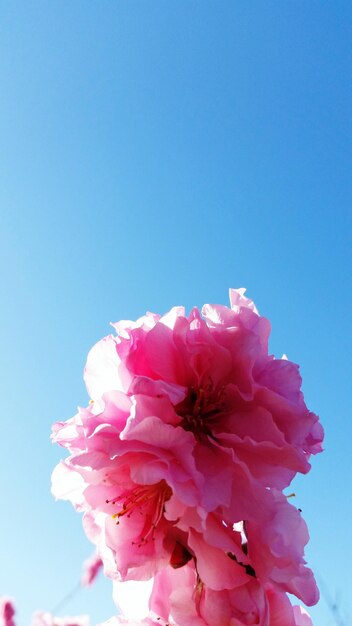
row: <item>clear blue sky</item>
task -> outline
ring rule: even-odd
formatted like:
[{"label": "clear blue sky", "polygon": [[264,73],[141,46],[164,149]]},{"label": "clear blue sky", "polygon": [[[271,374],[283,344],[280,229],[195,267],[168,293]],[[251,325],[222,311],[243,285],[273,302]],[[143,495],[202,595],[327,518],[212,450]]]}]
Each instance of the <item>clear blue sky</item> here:
[{"label": "clear blue sky", "polygon": [[[0,181],[1,361],[2,449],[0,457],[2,512],[0,519],[0,591],[16,598],[19,626],[27,626],[32,609],[50,609],[76,584],[82,561],[92,550],[81,529],[80,518],[66,502],[55,503],[50,494],[50,472],[64,452],[51,446],[49,436],[52,421],[68,418],[88,400],[81,377],[90,345],[109,332],[109,321],[140,316],[147,309],[164,313],[173,304],[227,303],[228,287],[244,286],[273,325],[271,351],[300,363],[307,402],[321,417],[326,429],[326,453],[314,461],[311,475],[296,482],[297,502],[309,524],[312,539],[307,553],[310,565],[323,577],[350,625],[352,619],[351,538],[351,267],[352,3],[345,1],[229,1],[190,0],[32,1],[2,0],[0,7]],[[82,592],[67,607],[67,612],[90,612],[93,624],[114,614],[109,582],[101,579],[95,589]],[[312,612],[316,626],[329,626],[333,623],[323,600]]]}]

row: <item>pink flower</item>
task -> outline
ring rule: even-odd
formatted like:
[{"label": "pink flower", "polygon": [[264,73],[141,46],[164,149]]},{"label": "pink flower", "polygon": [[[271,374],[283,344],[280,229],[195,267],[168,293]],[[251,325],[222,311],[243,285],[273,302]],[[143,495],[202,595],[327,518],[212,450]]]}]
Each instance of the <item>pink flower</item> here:
[{"label": "pink flower", "polygon": [[83,566],[83,570],[81,579],[81,583],[84,587],[92,585],[99,573],[103,565],[102,559],[98,553],[94,552],[91,557],[84,561]]},{"label": "pink flower", "polygon": [[[309,616],[301,607],[292,607],[287,595],[272,588],[263,586],[254,578],[249,579],[244,585],[228,590],[215,590],[205,584],[200,578],[194,566],[187,565],[180,570],[166,569],[156,576],[149,604],[151,615],[155,615],[168,622],[181,626],[247,626],[251,625],[264,626],[312,626]],[[307,616],[309,621],[305,622],[297,619],[298,615]]]},{"label": "pink flower", "polygon": [[[114,393],[107,394],[104,414],[96,416],[88,411],[81,411],[76,420],[59,430],[57,436],[72,449],[77,450],[80,445],[85,451],[73,455],[70,460],[56,469],[53,478],[53,488],[55,495],[71,500],[78,509],[86,511],[89,516],[90,536],[97,544],[100,540],[100,535],[104,534],[104,541],[114,554],[115,571],[105,571],[113,575],[118,571],[123,578],[148,578],[171,560],[177,542],[185,535],[175,527],[175,516],[190,504],[197,505],[198,492],[189,475],[197,474],[192,456],[191,435],[180,428],[176,429],[165,425],[161,433],[158,420],[149,417],[141,423],[141,441],[131,443],[120,438],[118,420],[120,398]],[[171,521],[165,517],[165,509],[170,510]],[[107,423],[110,413],[115,419]],[[104,546],[100,546],[100,552],[104,556]]]},{"label": "pink flower", "polygon": [[0,626],[15,626],[14,616],[15,612],[14,604],[12,600],[6,597],[0,597]]},{"label": "pink flower", "polygon": [[150,611],[165,620],[183,626],[240,626],[252,624],[263,626],[268,626],[268,607],[264,590],[253,577],[248,578],[248,582],[233,589],[223,590],[215,590],[205,584],[199,577],[194,566],[187,565],[178,570],[168,568],[159,573],[155,579],[150,601]]},{"label": "pink flower", "polygon": [[[310,455],[320,451],[323,434],[317,416],[309,411],[303,399],[298,366],[284,359],[277,360],[268,354],[269,322],[258,314],[253,302],[244,297],[244,290],[230,290],[231,307],[204,305],[201,314],[194,308],[188,317],[180,306],[162,317],[150,313],[135,323],[123,321],[114,325],[119,335],[106,337],[90,351],[85,372],[85,380],[93,402],[68,422],[55,424],[53,439],[69,450],[71,456],[54,471],[53,491],[56,496],[71,500],[76,508],[84,512],[86,533],[98,546],[108,575],[124,579],[149,579],[171,563],[174,569],[185,567],[188,562],[195,563],[204,585],[215,592],[233,593],[234,589],[254,587],[258,584],[272,586],[279,592],[293,592],[307,603],[315,602],[318,596],[314,580],[303,559],[304,547],[308,539],[306,527],[298,512],[281,493],[297,472],[308,472]],[[242,524],[242,534],[233,529],[233,523]]]},{"label": "pink flower", "polygon": [[[287,499],[282,493],[276,490],[256,489],[247,484],[251,476],[243,470],[236,472],[237,491],[235,496],[238,516],[236,523],[244,519],[242,535],[245,551],[258,579],[263,582],[275,586],[279,590],[294,594],[309,606],[318,602],[319,595],[312,572],[305,565],[304,550],[309,538],[307,527],[298,510]],[[225,518],[229,526],[233,518],[230,516]]]},{"label": "pink flower", "polygon": [[[212,509],[226,502],[226,488],[219,492],[220,484],[231,485],[231,462],[244,462],[257,480],[268,486],[281,489],[287,486],[298,471],[305,473],[309,470],[308,456],[321,450],[322,430],[315,415],[307,409],[300,390],[301,379],[296,365],[284,359],[277,360],[268,354],[267,345],[270,329],[269,322],[258,314],[252,302],[244,297],[244,290],[230,290],[232,309],[217,305],[205,305],[202,310],[203,319],[195,308],[187,318],[182,307],[173,309],[163,317],[149,314],[136,322],[121,322],[114,325],[118,333],[117,337],[110,335],[97,344],[89,354],[85,372],[85,378],[88,390],[94,399],[101,403],[104,393],[113,389],[120,390],[131,396],[137,394],[155,398],[168,398],[173,408],[164,414],[163,403],[150,403],[150,414],[192,433],[194,438],[194,457],[207,482],[208,488],[204,496],[206,509]],[[223,468],[224,481],[214,480],[213,463]],[[130,420],[123,434],[131,438],[137,420]],[[208,464],[208,455],[213,462]]]},{"label": "pink flower", "polygon": [[86,615],[82,615],[74,617],[55,617],[47,612],[37,611],[33,614],[31,626],[89,626],[89,617]]}]

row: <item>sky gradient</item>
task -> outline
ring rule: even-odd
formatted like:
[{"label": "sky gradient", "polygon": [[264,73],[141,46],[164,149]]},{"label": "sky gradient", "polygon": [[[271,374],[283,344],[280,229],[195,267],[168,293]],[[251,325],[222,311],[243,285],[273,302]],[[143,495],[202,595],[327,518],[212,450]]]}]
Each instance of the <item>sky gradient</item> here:
[{"label": "sky gradient", "polygon": [[[306,402],[320,416],[326,430],[325,453],[314,460],[311,474],[295,481],[296,501],[309,525],[311,537],[306,559],[338,605],[347,626],[352,623],[350,522],[352,514],[350,487],[351,284],[352,6],[350,2],[181,0],[25,2],[2,0],[0,9],[0,267],[2,287],[1,326],[2,444],[0,475],[3,513],[0,518],[0,592],[14,597],[18,610],[17,626],[27,626],[33,609],[51,609],[76,585],[82,561],[92,550],[82,531],[80,518],[68,503],[54,501],[50,493],[50,472],[65,452],[52,446],[49,439],[52,422],[69,418],[88,398],[81,378],[87,352],[96,341],[110,332],[109,321],[137,318],[147,310],[163,313],[176,304],[228,303],[228,287],[243,287],[272,324],[271,352],[300,363]],[[114,614],[109,581],[101,578],[94,589],[80,592],[62,612],[89,612],[93,625]],[[311,612],[316,626],[332,626],[333,620],[324,599]]]}]

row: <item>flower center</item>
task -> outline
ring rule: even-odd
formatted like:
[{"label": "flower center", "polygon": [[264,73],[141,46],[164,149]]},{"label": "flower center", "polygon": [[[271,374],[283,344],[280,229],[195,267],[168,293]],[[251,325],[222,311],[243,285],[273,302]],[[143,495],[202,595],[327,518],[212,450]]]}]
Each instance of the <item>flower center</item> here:
[{"label": "flower center", "polygon": [[171,498],[172,493],[171,489],[164,479],[154,485],[139,485],[130,490],[127,490],[118,496],[106,501],[107,504],[118,505],[119,509],[112,516],[118,526],[120,519],[125,516],[129,518],[134,512],[138,511],[140,515],[144,516],[145,522],[142,534],[137,542],[132,542],[141,545],[150,539],[154,539],[154,533],[155,529],[162,518],[165,510],[164,503]]},{"label": "flower center", "polygon": [[185,399],[175,406],[176,413],[182,417],[182,427],[186,430],[191,431],[197,436],[204,435],[212,436],[211,428],[218,414],[222,407],[222,404],[217,394],[214,399],[214,391],[212,382],[203,387],[190,389]]}]

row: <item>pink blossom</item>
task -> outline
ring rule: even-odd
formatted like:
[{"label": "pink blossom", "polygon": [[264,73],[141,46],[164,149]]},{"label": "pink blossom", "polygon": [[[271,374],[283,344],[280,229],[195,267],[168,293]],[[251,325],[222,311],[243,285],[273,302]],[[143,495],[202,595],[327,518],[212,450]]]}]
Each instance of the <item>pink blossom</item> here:
[{"label": "pink blossom", "polygon": [[[137,477],[140,471],[145,481],[157,479],[155,463],[151,464],[143,454],[137,456],[130,453],[115,460],[113,473],[103,454],[98,455],[103,469],[87,471],[88,453],[84,453],[84,469],[79,470],[92,482],[84,487],[86,502],[85,528],[88,535],[99,547],[99,551],[105,562],[105,572],[114,577],[117,573],[124,579],[148,579],[169,563],[178,568],[197,555],[199,569],[204,564],[205,576],[216,577],[219,585],[232,586],[242,583],[247,575],[244,567],[226,555],[229,550],[240,560],[247,560],[242,550],[240,533],[225,528],[220,518],[212,514],[201,514],[200,508],[187,506],[171,489],[177,488],[174,478],[168,477],[169,484],[163,479],[155,483],[135,483],[131,478],[131,469]],[[77,467],[62,465],[66,472],[59,472],[57,482],[68,493],[71,500],[75,501],[74,490],[69,487],[70,477],[76,478]],[[220,568],[221,574],[207,568],[206,562],[210,557]]]},{"label": "pink blossom", "polygon": [[248,626],[254,624],[258,626],[313,626],[308,614],[302,607],[292,607],[287,595],[270,586],[263,586],[254,577],[248,578],[245,584],[234,589],[224,590],[213,589],[202,581],[194,564],[188,564],[180,569],[166,568],[151,581],[145,582],[122,582],[114,581],[114,599],[118,609],[123,612],[124,618],[113,618],[101,626],[116,626],[121,623],[132,626],[147,626],[157,624],[173,626]]},{"label": "pink blossom", "polygon": [[[187,565],[180,570],[166,569],[156,576],[150,599],[149,606],[151,613],[168,622],[181,626],[248,626],[254,624],[258,626],[312,626],[309,616],[301,607],[292,607],[287,595],[272,588],[263,586],[254,578],[250,579],[243,585],[231,590],[215,590],[205,584],[200,578],[194,566]],[[308,616],[309,621],[305,622],[297,619],[298,615]]]},{"label": "pink blossom", "polygon": [[15,626],[14,616],[15,614],[15,610],[13,601],[9,598],[2,596],[0,599],[0,626]]},{"label": "pink blossom", "polygon": [[[254,489],[247,485],[250,476],[242,467],[242,472],[236,471],[237,484],[236,505],[239,518],[234,521],[245,520],[243,524],[243,537],[246,553],[258,579],[275,587],[279,590],[294,594],[309,606],[318,602],[319,595],[312,572],[305,565],[304,550],[309,538],[307,527],[298,509],[290,503],[282,493],[276,490]],[[229,517],[228,524],[233,519]]]},{"label": "pink blossom", "polygon": [[55,617],[48,612],[37,611],[33,614],[31,626],[89,626],[89,617],[86,615],[82,615],[74,617]]},{"label": "pink blossom", "polygon": [[99,573],[103,565],[102,559],[98,553],[94,552],[88,559],[84,561],[83,566],[83,570],[81,579],[81,583],[84,587],[92,585]]},{"label": "pink blossom", "polygon": [[235,456],[247,462],[257,477],[269,485],[281,488],[287,486],[297,471],[305,472],[309,470],[308,457],[321,449],[322,431],[315,415],[308,411],[300,391],[301,381],[297,366],[285,359],[276,360],[268,354],[267,345],[270,328],[269,322],[258,314],[252,302],[244,297],[243,290],[230,290],[232,309],[218,305],[204,305],[202,318],[195,308],[187,318],[182,307],[173,309],[163,317],[149,314],[136,322],[121,322],[114,325],[119,334],[115,337],[110,335],[96,345],[89,354],[85,372],[87,387],[93,398],[100,401],[105,392],[116,389],[131,395],[139,393],[152,397],[167,396],[176,410],[171,422],[192,432],[198,445],[209,447],[220,440],[222,448],[234,450]]},{"label": "pink blossom", "polygon": [[[205,581],[220,588],[231,588],[237,584],[242,584],[246,576],[246,567],[250,566],[261,580],[269,582],[284,591],[294,593],[309,605],[317,600],[317,590],[311,572],[304,565],[303,554],[308,538],[306,526],[298,511],[280,492],[252,486],[253,479],[245,468],[238,465],[235,472],[238,521],[246,520],[244,527],[245,546],[242,546],[241,534],[232,530],[233,518],[225,515],[226,525],[222,516],[204,513],[200,515],[200,508],[188,507],[178,499],[164,479],[153,484],[137,484],[130,479],[131,467],[137,476],[141,473],[145,480],[148,475],[148,457],[129,453],[115,460],[113,473],[109,467],[109,461],[102,453],[93,455],[94,463],[99,458],[103,470],[87,470],[88,452],[75,459],[74,470],[64,464],[68,479],[76,477],[78,459],[85,466],[80,471],[92,481],[84,489],[88,510],[85,523],[87,534],[97,544],[106,564],[106,573],[111,576],[119,572],[123,579],[147,579],[169,563],[176,568],[196,556],[198,569]],[[59,473],[58,483],[72,493],[65,478]],[[107,546],[112,554],[111,563],[107,565]],[[157,478],[153,462],[150,480]],[[210,559],[214,566],[209,569],[207,565]]]},{"label": "pink blossom", "polygon": [[[188,317],[180,306],[161,317],[150,313],[135,322],[124,321],[113,325],[119,335],[106,337],[93,348],[88,357],[84,378],[93,402],[66,423],[60,422],[54,426],[53,439],[70,451],[70,456],[53,474],[53,491],[56,496],[71,500],[77,509],[84,512],[86,533],[98,546],[108,575],[124,579],[147,579],[156,575],[169,565],[184,570],[188,562],[196,564],[204,585],[214,593],[239,594],[238,589],[253,589],[257,584],[272,586],[278,592],[291,592],[309,604],[316,602],[318,596],[312,573],[305,566],[303,555],[308,533],[299,513],[281,493],[297,472],[305,473],[310,469],[309,456],[320,451],[323,434],[317,416],[309,411],[303,399],[298,366],[285,359],[276,359],[268,353],[269,322],[259,315],[253,303],[244,296],[244,290],[230,290],[231,309],[218,305],[204,305],[202,315],[194,308]],[[234,523],[242,524],[243,534],[233,529]]]},{"label": "pink blossom", "polygon": [[194,566],[187,565],[178,570],[168,568],[159,573],[155,579],[150,601],[150,610],[165,620],[183,626],[241,626],[249,624],[256,624],[262,626],[268,626],[268,608],[264,590],[254,578],[249,578],[247,583],[236,588],[227,590],[215,590],[205,584],[198,576]]},{"label": "pink blossom", "polygon": [[[115,567],[123,578],[148,578],[170,561],[177,542],[183,533],[176,528],[173,520],[166,519],[164,510],[169,500],[174,511],[187,507],[187,502],[197,504],[197,491],[194,484],[189,480],[189,474],[195,471],[190,445],[191,434],[179,429],[178,442],[174,438],[175,429],[170,426],[161,432],[163,448],[160,448],[158,424],[151,418],[142,423],[145,442],[134,443],[120,440],[117,424],[99,424],[93,414],[84,411],[79,414],[76,425],[77,437],[74,445],[80,442],[81,433],[86,427],[92,430],[84,445],[86,451],[72,456],[70,461],[63,464],[54,472],[53,483],[54,493],[58,496],[70,499],[78,509],[86,511],[90,516],[90,537],[98,544],[100,534],[104,533],[104,541],[115,555]],[[113,393],[104,410],[112,412],[112,401],[117,416],[117,400]],[[174,493],[180,492],[183,501],[176,500]],[[104,522],[102,526],[98,520],[102,513]],[[82,482],[77,488],[77,473]],[[72,423],[69,428],[71,438],[73,429]],[[189,455],[184,455],[188,448]]]}]

